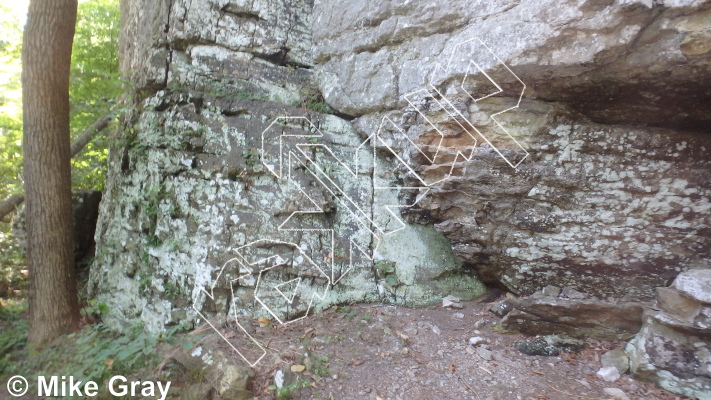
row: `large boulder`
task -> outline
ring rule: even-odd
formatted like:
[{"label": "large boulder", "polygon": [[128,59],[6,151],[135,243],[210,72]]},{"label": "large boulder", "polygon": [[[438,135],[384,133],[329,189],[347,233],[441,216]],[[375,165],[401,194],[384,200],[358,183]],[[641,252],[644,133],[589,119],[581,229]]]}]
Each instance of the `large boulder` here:
[{"label": "large boulder", "polygon": [[658,305],[661,310],[653,309],[645,311],[643,327],[626,348],[630,356],[630,366],[632,374],[637,378],[656,382],[662,387],[672,392],[692,398],[707,400],[711,399],[711,326],[709,318],[711,314],[711,269],[699,269],[685,272],[679,275],[674,282],[673,288],[661,288],[658,295]]},{"label": "large boulder", "polygon": [[373,152],[371,143],[350,124],[346,115],[339,116],[324,102],[313,79],[312,2],[307,0],[236,2],[209,0],[171,0],[154,2],[122,1],[121,67],[136,88],[121,130],[121,140],[110,150],[108,175],[97,235],[98,255],[90,276],[91,293],[110,308],[103,321],[119,330],[139,321],[150,331],[158,331],[170,324],[187,324],[200,320],[217,324],[237,315],[242,324],[261,316],[285,323],[332,304],[361,301],[383,301],[416,306],[434,304],[450,293],[467,300],[483,293],[484,287],[471,270],[465,270],[446,239],[429,224],[405,224],[398,219],[401,193],[403,181],[391,173],[397,160],[383,151]]},{"label": "large boulder", "polygon": [[[111,151],[108,177],[97,237],[100,250],[90,284],[94,294],[111,306],[105,321],[119,328],[128,320],[140,320],[150,329],[206,317],[201,312],[289,318],[303,317],[312,305],[356,301],[388,301],[412,305],[432,304],[440,295],[475,296],[483,291],[480,279],[502,284],[517,294],[530,294],[548,285],[570,287],[609,302],[647,300],[684,270],[708,266],[711,255],[711,203],[709,118],[711,91],[703,82],[711,81],[708,2],[693,0],[625,1],[449,1],[446,6],[427,0],[396,2],[272,1],[165,0],[148,3],[129,0],[122,3],[121,65],[136,89],[120,142]],[[335,183],[308,177],[306,171],[291,182],[275,171],[276,159],[263,155],[277,150],[288,161],[319,164]],[[399,223],[397,205],[402,207],[411,225]],[[331,228],[336,234],[339,250],[328,247]],[[380,242],[367,232],[383,228]],[[355,250],[369,255],[351,262]],[[285,304],[263,308],[285,297]],[[303,296],[295,307],[292,292]],[[275,264],[254,265],[270,258]],[[300,120],[278,119],[298,115]]]},{"label": "large boulder", "polygon": [[591,339],[615,341],[628,339],[638,332],[642,324],[643,305],[635,302],[609,302],[591,298],[568,298],[536,293],[533,297],[506,299],[494,305],[491,310],[504,317],[493,328],[501,332],[518,332],[532,336],[558,334],[564,334],[571,337],[583,339]]},{"label": "large boulder", "polygon": [[[94,256],[95,246],[95,233],[99,211],[99,207],[102,196],[101,191],[87,190],[77,190],[72,192],[72,221],[75,249],[74,253],[77,266],[82,267],[87,266]],[[13,221],[12,227],[14,236],[22,247],[26,248],[26,225],[24,211],[24,207]]]},{"label": "large boulder", "polygon": [[645,313],[644,324],[640,332],[626,347],[626,351],[630,356],[631,375],[639,379],[656,382],[664,389],[692,398],[707,400],[711,399],[711,349],[709,344],[711,339],[711,331],[695,329],[688,325],[675,325],[667,319],[665,315],[657,311],[650,311]]}]

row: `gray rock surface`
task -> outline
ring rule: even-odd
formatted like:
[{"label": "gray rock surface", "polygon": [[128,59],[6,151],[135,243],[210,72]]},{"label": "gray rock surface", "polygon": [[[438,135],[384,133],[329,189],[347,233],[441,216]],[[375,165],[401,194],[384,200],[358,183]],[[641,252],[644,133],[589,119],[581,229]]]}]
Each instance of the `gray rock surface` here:
[{"label": "gray rock surface", "polygon": [[558,297],[560,295],[561,291],[561,290],[558,286],[548,285],[542,289],[541,294],[544,296],[554,297]]},{"label": "gray rock surface", "polygon": [[598,122],[611,123],[635,123],[704,129],[709,123],[709,92],[695,83],[711,78],[708,68],[711,51],[709,43],[707,4],[702,1],[620,1],[600,3],[581,0],[563,5],[548,1],[450,1],[445,8],[438,2],[422,0],[407,2],[381,2],[376,5],[359,0],[344,8],[338,2],[316,1],[314,11],[314,52],[319,83],[330,105],[354,116],[404,106],[402,96],[419,88],[435,67],[434,62],[443,55],[448,56],[456,45],[477,36],[512,68],[528,86],[530,97],[565,102]]},{"label": "gray rock surface", "polygon": [[[264,317],[284,322],[328,306],[348,302],[381,301],[418,306],[435,304],[448,293],[467,300],[484,293],[484,287],[473,272],[463,270],[448,241],[430,225],[403,225],[386,206],[399,206],[398,190],[381,190],[376,187],[403,186],[402,180],[392,174],[396,160],[383,154],[356,150],[366,139],[345,119],[332,114],[317,89],[313,73],[312,4],[309,0],[290,2],[262,1],[246,2],[165,0],[148,4],[130,0],[122,3],[121,67],[135,89],[121,128],[121,137],[110,151],[108,176],[97,229],[97,254],[89,285],[93,296],[110,307],[103,321],[119,330],[140,322],[148,331],[159,331],[167,325],[209,321],[217,325],[236,316],[246,327],[253,318]],[[306,171],[300,165],[318,168],[332,181]],[[377,242],[372,231],[384,239]],[[333,248],[329,228],[334,231]]]},{"label": "gray rock surface", "polygon": [[[383,2],[170,0],[144,2],[122,1],[121,67],[136,90],[112,152],[96,237],[98,250],[89,288],[95,297],[110,306],[104,322],[119,329],[137,321],[153,332],[171,324],[221,317],[293,319],[311,311],[312,299],[326,296],[315,308],[352,301],[378,301],[412,305],[434,304],[449,293],[466,301],[484,292],[480,279],[503,285],[519,296],[542,291],[537,299],[511,299],[494,309],[505,317],[498,328],[534,334],[564,333],[577,337],[626,340],[643,326],[641,300],[648,300],[681,273],[673,288],[695,301],[710,304],[708,267],[711,259],[711,156],[711,91],[705,83],[711,81],[711,4],[701,0],[548,1],[449,1],[446,7],[432,1]],[[706,305],[684,317],[666,298],[660,302],[665,312],[646,313],[644,328],[628,347],[633,373],[681,394],[699,396],[710,391],[707,344],[711,326],[711,310]],[[286,183],[275,174],[273,152],[283,144],[295,154],[302,148],[336,180],[340,192],[294,168],[294,180]],[[409,223],[380,244],[373,260],[360,258],[348,274],[344,262],[353,243],[362,248],[377,247],[367,231],[376,225],[391,233],[401,226],[386,206],[416,204],[402,210]],[[290,229],[296,226],[341,231],[335,251],[325,246],[324,231]],[[317,144],[324,144],[356,171],[350,175]],[[377,132],[376,153],[355,150]],[[283,304],[285,284],[299,295],[297,303]],[[364,226],[348,213],[352,204],[372,223]],[[391,186],[427,186],[429,191],[389,190]],[[307,117],[312,123],[296,120],[271,122],[286,115]],[[262,142],[264,131],[280,140]],[[354,153],[373,164],[355,163]],[[270,314],[258,304],[271,304]],[[316,269],[309,260],[328,266]]]},{"label": "gray rock surface", "polygon": [[625,374],[629,369],[629,358],[627,354],[623,350],[618,348],[609,351],[603,354],[600,359],[601,363],[603,367],[613,367],[617,370],[619,374]]},{"label": "gray rock surface", "polygon": [[607,367],[603,367],[597,371],[596,375],[601,379],[607,382],[613,382],[617,381],[620,377],[620,373],[619,373],[618,369],[613,366],[609,366]]},{"label": "gray rock surface", "polygon": [[222,399],[246,400],[252,398],[253,394],[248,388],[255,372],[236,361],[233,356],[220,350],[216,334],[212,333],[205,336],[191,347],[180,347],[172,349],[169,354],[171,359],[185,370],[197,376],[205,377],[205,382],[191,386],[183,393],[181,399],[200,398],[212,397],[211,392],[219,394]]},{"label": "gray rock surface", "polygon": [[651,309],[645,312],[643,325],[640,331],[626,347],[626,351],[630,356],[630,367],[632,375],[641,379],[653,381],[667,390],[689,397],[707,400],[711,399],[711,353],[709,349],[711,345],[711,307],[700,302],[711,296],[711,286],[707,269],[696,269],[679,274],[671,287],[657,287],[657,304],[661,310]]},{"label": "gray rock surface", "polygon": [[695,269],[693,270],[687,271],[677,276],[674,282],[674,286],[678,291],[699,302],[711,304],[711,269]]},{"label": "gray rock surface", "polygon": [[674,326],[669,322],[678,320],[665,317],[663,312],[650,310],[644,313],[644,324],[638,334],[626,347],[626,351],[630,356],[630,368],[632,375],[639,379],[657,382],[662,388],[688,397],[706,400],[711,399],[711,340],[711,331],[698,329],[688,325],[678,325]]},{"label": "gray rock surface", "polygon": [[561,352],[574,353],[583,350],[586,344],[582,341],[556,335],[548,335],[531,341],[523,341],[515,342],[515,348],[526,355],[532,356],[536,355],[547,356],[558,356]]},{"label": "gray rock surface", "polygon": [[693,321],[700,312],[703,304],[687,296],[675,288],[661,287],[657,288],[656,297],[658,307],[668,313],[686,321]]},{"label": "gray rock surface", "polygon": [[601,340],[624,340],[638,332],[642,324],[642,316],[643,308],[641,304],[633,302],[619,302],[613,303],[590,299],[584,300],[569,300],[558,298],[520,298],[507,301],[512,310],[508,314],[492,328],[502,332],[519,332],[529,335],[547,335],[560,333],[576,338],[591,338]]},{"label": "gray rock surface", "polygon": [[[423,0],[407,2],[351,2],[347,8],[337,2],[317,1],[314,7],[313,39],[316,80],[328,103],[340,112],[358,117],[352,122],[363,135],[378,131],[382,115],[387,115],[416,143],[432,143],[433,128],[411,108],[404,97],[431,82],[481,134],[471,160],[461,164],[467,171],[433,188],[409,214],[414,221],[435,221],[437,229],[452,241],[455,253],[485,280],[501,282],[517,294],[530,294],[548,285],[568,287],[604,298],[652,299],[656,286],[665,286],[683,269],[707,266],[711,257],[709,208],[711,192],[708,176],[710,137],[688,131],[708,132],[711,91],[700,82],[711,81],[708,2],[696,1],[555,2],[450,1],[445,8],[435,2]],[[486,94],[487,82],[468,69],[471,65],[461,46],[478,38],[512,70],[514,77],[482,46],[475,46],[471,56],[503,90],[497,96],[473,101],[463,91],[470,80],[476,94]],[[472,148],[470,141],[455,124],[446,124],[443,112],[431,109],[427,116],[446,137],[447,154]],[[449,167],[450,156],[433,165],[416,154],[410,154],[415,170],[424,175],[434,175]],[[489,144],[509,158],[518,160],[526,154],[501,132],[501,126],[530,154],[514,171]],[[515,77],[527,85],[518,108],[497,116],[498,126],[488,116],[516,105],[521,88]],[[449,67],[446,73],[433,74],[438,63]]]},{"label": "gray rock surface", "polygon": [[615,388],[604,388],[603,390],[606,394],[610,395],[613,399],[618,400],[630,400],[628,396],[621,389]]}]

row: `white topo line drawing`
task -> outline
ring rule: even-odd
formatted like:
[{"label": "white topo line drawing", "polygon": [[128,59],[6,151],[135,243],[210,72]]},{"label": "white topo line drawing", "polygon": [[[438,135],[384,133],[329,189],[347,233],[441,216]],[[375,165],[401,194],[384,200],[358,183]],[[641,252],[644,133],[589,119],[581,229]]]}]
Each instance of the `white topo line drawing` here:
[{"label": "white topo line drawing", "polygon": [[[314,259],[299,244],[273,239],[256,240],[236,249],[237,256],[224,264],[209,289],[200,286],[192,307],[230,346],[237,354],[253,367],[265,356],[266,350],[235,317],[235,324],[255,348],[252,355],[232,344],[218,326],[214,326],[200,308],[206,298],[215,299],[214,291],[220,279],[227,280],[232,296],[231,310],[236,310],[235,285],[254,287],[254,299],[280,324],[286,324],[305,318],[318,302],[324,300],[329,289],[354,268],[354,260],[359,257],[372,261],[382,238],[406,227],[396,209],[415,205],[433,185],[439,184],[458,173],[465,174],[465,165],[458,172],[457,167],[472,159],[479,139],[483,140],[514,170],[529,156],[528,152],[501,124],[497,116],[519,107],[526,87],[519,77],[478,37],[455,44],[446,65],[436,64],[425,88],[406,94],[404,99],[437,135],[431,143],[417,144],[387,116],[382,118],[379,128],[357,147],[351,160],[342,161],[329,146],[317,141],[325,136],[306,116],[287,116],[275,118],[262,133],[261,162],[266,169],[279,180],[294,186],[309,202],[312,209],[292,211],[277,228],[277,238],[280,232],[317,232],[330,238],[330,256],[323,260]],[[372,190],[406,190],[417,194],[411,204],[374,204],[374,198],[366,199],[373,208],[381,207],[394,218],[399,227],[389,230],[363,208],[363,199],[355,199],[334,177],[332,167],[336,167],[340,175],[357,179],[366,162],[375,171],[377,160],[376,151],[378,147],[387,151],[420,185],[409,187],[378,186],[372,176]],[[326,212],[312,195],[313,188],[304,187],[293,171],[297,168],[337,200],[338,204],[369,238],[348,238],[348,263],[345,271],[336,272],[336,230],[331,228],[307,228],[293,226],[297,217]],[[468,97],[475,103],[501,93],[505,90],[485,71],[496,65],[510,75],[509,84],[521,88],[516,104],[487,115],[498,134],[495,138],[478,127],[466,117],[468,112],[456,98]],[[431,176],[417,172],[417,166],[392,146],[393,138],[402,140],[430,165],[444,165],[446,172]],[[446,133],[427,115],[433,106],[445,111],[449,122],[454,122],[463,132],[464,140],[459,140],[456,146],[448,147]],[[301,276],[264,288],[264,273],[280,267],[309,271],[310,285],[305,285]],[[292,308],[296,302],[306,303],[306,311],[296,319],[283,320],[273,308],[275,298]],[[267,255],[258,253],[271,245],[293,250],[291,260],[277,254]],[[484,95],[477,96],[469,90],[474,78],[495,89]],[[440,81],[451,75],[463,75],[460,85],[452,85],[444,92]],[[278,295],[267,298],[261,295],[262,290],[271,290]],[[317,158],[311,153],[316,148],[323,157]],[[503,143],[508,152],[497,147],[495,143]],[[239,275],[230,280],[229,272]],[[300,130],[293,130],[293,126],[302,126]]]}]

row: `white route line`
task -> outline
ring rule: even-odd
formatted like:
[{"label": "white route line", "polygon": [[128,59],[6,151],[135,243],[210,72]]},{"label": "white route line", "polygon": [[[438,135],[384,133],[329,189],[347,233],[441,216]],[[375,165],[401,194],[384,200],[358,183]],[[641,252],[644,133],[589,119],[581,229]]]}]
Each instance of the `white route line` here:
[{"label": "white route line", "polygon": [[[284,140],[288,138],[311,140],[325,137],[306,116],[288,116],[275,118],[262,133],[261,158],[263,165],[278,179],[285,179],[296,187],[313,205],[315,210],[295,210],[278,226],[277,231],[325,232],[330,235],[330,261],[330,276],[296,244],[277,240],[261,239],[237,248],[238,256],[225,263],[212,284],[209,292],[202,287],[199,291],[214,300],[214,290],[228,265],[235,260],[239,265],[240,277],[229,281],[233,304],[235,308],[234,284],[252,275],[255,268],[259,270],[253,297],[282,325],[294,322],[306,317],[316,301],[323,301],[330,286],[336,285],[352,269],[356,250],[369,260],[373,260],[382,237],[396,232],[406,227],[396,209],[415,206],[432,186],[450,178],[456,166],[471,160],[478,142],[473,133],[477,134],[497,152],[515,170],[530,154],[500,123],[496,116],[519,107],[526,86],[511,69],[478,38],[462,41],[454,47],[446,68],[437,62],[427,87],[407,94],[403,97],[439,136],[434,154],[430,156],[423,148],[431,145],[419,145],[409,138],[405,132],[387,116],[383,117],[376,133],[372,134],[355,149],[354,156],[354,170],[341,161],[327,145],[319,143],[294,143],[291,148],[285,148]],[[460,53],[459,48],[476,42],[487,50],[522,86],[516,105],[488,116],[525,155],[517,162],[510,160],[481,132],[464,115],[435,85],[437,74],[447,75]],[[420,192],[411,204],[390,204],[382,205],[400,226],[396,229],[389,231],[377,224],[371,216],[334,181],[320,159],[315,159],[306,150],[310,148],[320,149],[345,173],[357,180],[360,169],[360,152],[368,146],[372,149],[372,173],[375,173],[378,161],[376,151],[377,143],[387,149],[422,185],[409,187],[378,186],[372,176],[373,190],[416,190]],[[287,263],[277,254],[248,263],[243,254],[248,248],[265,244],[294,247],[306,261],[318,270],[327,283],[322,293],[313,293],[303,316],[293,320],[282,321],[260,296],[263,274]],[[306,171],[347,210],[349,214],[367,230],[375,244],[371,252],[363,248],[353,239],[349,239],[349,267],[336,278],[335,251],[335,230],[326,228],[286,228],[299,215],[322,214],[324,210],[292,174],[292,169],[300,166]],[[411,145],[434,166],[443,152],[445,135],[416,103],[417,95],[424,99],[431,99],[455,121],[471,139],[471,145],[455,152],[449,171],[440,179],[428,182],[426,176],[421,176],[382,136],[384,129],[391,128]],[[502,88],[480,65],[470,58],[466,72],[459,86],[464,93],[476,102],[503,92]],[[465,84],[474,66],[498,90],[477,99],[465,88]],[[271,287],[285,299],[288,305],[293,305],[298,291],[304,286],[302,276],[275,285]],[[248,338],[262,350],[261,356],[252,362],[238,349],[234,347],[197,307],[195,300],[192,308],[253,368],[265,355],[266,351],[235,318],[236,323]],[[267,162],[267,142],[278,138],[278,166]],[[280,288],[290,284],[294,286],[290,296],[284,293]],[[311,130],[312,134],[305,134],[306,129],[294,127],[299,123]],[[275,132],[280,134],[267,137]],[[377,206],[373,201],[372,208]]]}]

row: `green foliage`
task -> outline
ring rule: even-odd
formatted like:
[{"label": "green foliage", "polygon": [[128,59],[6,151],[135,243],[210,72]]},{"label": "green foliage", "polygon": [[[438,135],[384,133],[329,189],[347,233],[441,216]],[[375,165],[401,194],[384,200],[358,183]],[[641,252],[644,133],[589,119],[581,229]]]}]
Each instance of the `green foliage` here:
[{"label": "green foliage", "polygon": [[[147,244],[151,247],[158,247],[164,242],[156,234],[158,217],[161,212],[161,203],[170,197],[163,186],[158,185],[151,188],[141,203],[133,204],[138,208],[148,217],[149,225],[146,234]],[[172,205],[173,212],[177,206]]]},{"label": "green foliage", "polygon": [[314,356],[313,369],[315,375],[323,377],[329,377],[330,375],[329,357],[325,355],[321,356]]},{"label": "green foliage", "polygon": [[94,299],[89,301],[88,305],[81,310],[83,315],[89,317],[88,316],[101,318],[101,316],[105,314],[109,311],[109,306],[105,303],[99,303]]},{"label": "green foliage", "polygon": [[[122,81],[118,75],[119,0],[91,0],[82,2],[78,5],[78,14],[73,46],[70,82],[71,116],[72,137],[79,135],[97,119],[108,112],[115,105],[122,90]],[[103,189],[105,168],[108,152],[108,141],[105,135],[98,135],[83,151],[72,160],[72,181],[75,189]]]},{"label": "green foliage", "polygon": [[22,162],[22,154],[21,143],[22,139],[21,68],[20,58],[22,35],[22,27],[19,14],[10,5],[10,0],[5,0],[0,5],[0,200],[11,194],[22,193],[22,183],[20,177]]},{"label": "green foliage", "polygon": [[[110,331],[104,324],[88,325],[78,332],[60,337],[50,345],[40,351],[24,348],[27,329],[26,321],[19,316],[22,309],[10,310],[10,316],[2,315],[3,319],[9,319],[12,323],[0,332],[0,375],[11,374],[18,374],[26,376],[49,375],[73,376],[82,381],[91,380],[100,382],[114,375],[129,375],[139,370],[153,365],[162,357],[154,351],[159,343],[166,341],[172,344],[180,327],[175,326],[158,336],[146,333],[140,327],[136,327],[130,335],[119,335]],[[3,359],[14,359],[20,360],[3,364]]]},{"label": "green foliage", "polygon": [[11,353],[15,350],[24,347],[27,337],[27,321],[21,317],[26,309],[26,302],[20,303],[12,303],[0,308],[0,374],[9,373],[13,370],[15,364],[11,358]]},{"label": "green foliage", "polygon": [[303,108],[309,109],[320,113],[329,114],[334,114],[335,110],[326,103],[324,98],[322,94],[318,88],[312,85],[303,87],[300,91],[300,96],[301,100],[300,105]]},{"label": "green foliage", "polygon": [[10,231],[10,224],[0,223],[0,249],[3,249],[0,253],[0,282],[4,282],[14,289],[26,289],[28,286],[28,280],[27,275],[22,272],[25,265],[24,251],[19,245]]},{"label": "green foliage", "polygon": [[[107,113],[116,102],[122,90],[122,82],[119,77],[118,64],[119,0],[90,0],[79,3],[76,30],[73,44],[70,82],[71,124],[71,136],[75,138],[101,116]],[[22,145],[21,47],[24,11],[10,0],[0,0],[0,200],[10,195],[22,193]],[[72,181],[74,189],[103,189],[108,142],[104,135],[100,135],[87,145],[83,152],[72,160]]]},{"label": "green foliage", "polygon": [[243,157],[246,165],[251,166],[255,166],[259,160],[260,155],[258,150],[253,148],[251,148],[243,151]]},{"label": "green foliage", "polygon": [[396,286],[400,283],[397,277],[395,267],[390,263],[380,262],[375,265],[378,271],[378,275],[383,278],[386,284],[392,287]]},{"label": "green foliage", "polygon": [[275,392],[275,396],[277,400],[288,400],[295,396],[298,390],[312,385],[312,382],[305,380],[298,376],[297,379],[289,385],[283,386],[280,388],[275,385],[271,385],[266,388]]}]

